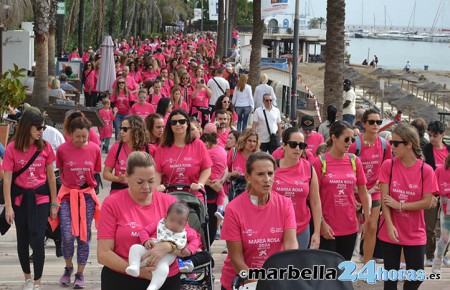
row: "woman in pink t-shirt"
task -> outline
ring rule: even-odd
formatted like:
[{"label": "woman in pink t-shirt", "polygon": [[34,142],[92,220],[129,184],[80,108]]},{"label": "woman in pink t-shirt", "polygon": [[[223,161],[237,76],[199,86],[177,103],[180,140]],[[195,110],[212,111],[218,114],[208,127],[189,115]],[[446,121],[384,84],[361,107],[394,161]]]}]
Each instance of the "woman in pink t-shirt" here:
[{"label": "woman in pink t-shirt", "polygon": [[358,229],[358,222],[356,216],[356,210],[354,188],[357,187],[358,193],[361,201],[365,216],[364,230],[370,222],[370,214],[369,199],[367,194],[366,183],[367,183],[361,162],[359,158],[352,154],[347,153],[354,139],[354,132],[351,126],[347,122],[341,121],[336,121],[330,128],[330,137],[328,141],[331,146],[330,151],[321,155],[315,160],[313,165],[318,176],[323,217],[321,225],[321,234],[320,249],[328,250],[336,252],[340,254],[347,260],[351,260],[356,240]]},{"label": "woman in pink t-shirt", "polygon": [[[80,111],[76,110],[75,111],[71,110],[72,111],[67,111],[63,126],[63,134],[66,141],[71,141],[70,130],[69,126],[70,122],[76,118],[81,117],[85,117],[84,113]],[[102,143],[97,133],[94,128],[91,127],[89,133],[89,141],[94,143],[100,146]]]},{"label": "woman in pink t-shirt", "polygon": [[450,192],[450,186],[449,182],[450,178],[450,154],[448,154],[444,162],[444,165],[437,168],[435,172],[439,188],[440,202],[440,238],[437,244],[437,251],[436,256],[433,262],[432,271],[433,273],[440,274],[444,255],[450,239],[450,206],[449,202]]},{"label": "woman in pink t-shirt", "polygon": [[[192,100],[191,98],[194,91],[194,88],[192,84],[190,75],[186,72],[181,75],[180,79],[179,88],[181,93],[182,101],[184,101],[189,107],[190,108],[192,104]],[[189,112],[188,110],[185,111]]]},{"label": "woman in pink t-shirt", "polygon": [[[10,224],[15,223],[18,255],[25,281],[24,289],[33,289],[33,283],[30,266],[29,255],[29,246],[33,251],[34,287],[40,287],[45,257],[44,241],[49,213],[53,220],[57,217],[58,206],[56,196],[56,181],[54,173],[53,163],[55,156],[50,144],[42,139],[43,132],[45,128],[43,115],[38,111],[31,109],[24,112],[16,129],[15,140],[7,145],[2,166],[4,173],[3,185],[5,205],[5,219]],[[35,160],[18,176],[13,181],[13,173],[17,173],[32,160],[33,156]]]},{"label": "woman in pink t-shirt", "polygon": [[[142,259],[149,258],[146,266],[140,268],[140,274],[138,278],[127,275],[125,271],[128,266],[128,260],[129,250],[132,245],[140,243],[138,232],[153,222],[156,222],[164,218],[169,206],[177,200],[173,196],[161,193],[154,190],[156,176],[154,160],[146,152],[132,152],[129,157],[126,166],[126,178],[129,188],[118,191],[116,194],[108,196],[104,201],[98,227],[98,262],[104,265],[101,276],[102,289],[115,290],[131,289],[146,290],[152,278],[152,271],[162,257],[170,253],[181,257],[181,252],[169,242],[158,243],[144,255]],[[180,276],[177,262],[170,264],[168,277],[160,290],[180,289]]]},{"label": "woman in pink t-shirt", "polygon": [[114,124],[115,136],[116,141],[118,140],[120,133],[120,125],[124,117],[129,114],[130,106],[132,99],[132,97],[128,89],[124,77],[119,77],[116,82],[116,85],[110,99],[112,107],[117,107],[118,111],[115,120]]},{"label": "woman in pink t-shirt", "polygon": [[268,257],[282,250],[297,249],[295,213],[291,200],[272,191],[272,186],[274,182],[274,175],[276,167],[275,160],[267,152],[257,152],[249,156],[246,166],[246,178],[249,185],[248,190],[229,203],[227,207],[221,235],[222,239],[226,241],[228,249],[228,254],[223,267],[220,281],[223,289],[231,289],[232,282],[238,272],[252,268],[261,268]]},{"label": "woman in pink t-shirt", "polygon": [[218,226],[218,217],[223,219],[223,215],[225,196],[223,186],[225,182],[227,174],[227,154],[224,148],[217,144],[218,134],[217,136],[215,125],[210,123],[205,126],[205,131],[201,138],[201,139],[205,144],[208,150],[208,153],[213,163],[211,170],[211,174],[205,185],[205,189],[207,194],[208,200],[209,228],[210,243],[212,244],[215,238]]},{"label": "woman in pink t-shirt", "polygon": [[[416,129],[409,124],[401,123],[394,129],[390,143],[396,157],[383,163],[378,177],[382,196],[382,208],[383,216],[381,217],[378,237],[382,242],[384,267],[387,271],[399,269],[402,248],[405,258],[407,270],[424,270],[424,262],[425,246],[427,241],[424,217],[424,209],[429,209],[432,205],[433,194],[439,192],[435,174],[431,166],[425,163],[420,159],[421,155],[419,136]],[[418,289],[422,281],[405,281],[404,289]],[[384,281],[384,289],[397,289],[397,281]]]},{"label": "woman in pink t-shirt", "polygon": [[125,117],[121,123],[120,132],[120,141],[115,143],[111,148],[106,158],[103,173],[103,178],[111,182],[111,193],[114,193],[118,190],[127,188],[126,179],[125,180],[126,163],[129,155],[134,151],[145,151],[150,154],[150,149],[148,145],[148,135],[143,120],[137,116],[131,115]]},{"label": "woman in pink t-shirt", "polygon": [[245,180],[246,164],[247,160],[250,155],[258,150],[260,144],[258,135],[256,131],[250,128],[248,128],[241,133],[237,142],[236,147],[228,152],[227,161],[228,171],[228,181],[233,189],[233,195],[228,197],[230,201],[236,197],[244,191],[246,187],[246,178]]},{"label": "woman in pink t-shirt", "polygon": [[164,131],[165,125],[164,120],[162,116],[156,113],[147,116],[145,120],[146,129],[149,134],[149,144],[151,144],[155,146],[155,148],[159,146]]},{"label": "woman in pink t-shirt", "polygon": [[211,97],[211,91],[206,85],[203,79],[198,79],[195,83],[195,89],[192,95],[191,115],[196,116],[198,120],[201,120],[202,125],[204,125],[208,122],[209,118],[209,112],[208,114],[204,114],[198,110],[200,109],[198,108],[209,108],[209,100]]},{"label": "woman in pink t-shirt", "polygon": [[90,248],[90,230],[95,212],[99,213],[100,203],[95,193],[95,187],[98,185],[93,174],[101,172],[101,153],[98,145],[88,141],[89,130],[92,124],[84,117],[78,117],[70,122],[69,126],[70,130],[71,140],[58,147],[57,152],[57,167],[61,175],[62,186],[58,194],[58,201],[60,204],[59,216],[61,229],[61,247],[65,262],[65,267],[64,272],[60,279],[61,284],[67,286],[71,283],[71,278],[74,268],[72,261],[74,253],[74,241],[77,240],[77,259],[78,267],[75,274],[74,288],[85,288],[85,281],[83,273],[89,256]]},{"label": "woman in pink t-shirt", "polygon": [[188,106],[186,102],[184,101],[182,97],[181,88],[178,86],[174,86],[171,90],[171,102],[173,105],[173,109],[181,109],[187,112],[189,112]]},{"label": "woman in pink t-shirt", "polygon": [[[368,262],[372,259],[376,240],[377,224],[379,218],[381,205],[381,195],[378,184],[378,175],[383,161],[392,158],[392,153],[390,145],[384,140],[386,147],[383,149],[381,138],[377,135],[382,121],[378,112],[374,109],[370,109],[365,111],[361,119],[361,124],[365,129],[365,133],[356,137],[360,139],[361,148],[358,150],[356,141],[349,149],[349,153],[355,153],[361,160],[367,180],[367,188],[370,199],[371,207],[370,217],[371,215],[370,227],[366,228],[365,235],[363,242],[364,258],[364,263]],[[357,201],[360,202],[358,196],[356,196]]]},{"label": "woman in pink t-shirt", "polygon": [[183,110],[178,109],[171,112],[168,119],[168,123],[164,130],[161,144],[156,150],[155,156],[156,168],[156,189],[160,191],[165,191],[165,185],[172,184],[183,184],[190,185],[190,189],[203,201],[203,195],[197,191],[203,188],[211,173],[212,161],[203,142],[198,139],[191,138],[191,124],[187,113]]},{"label": "woman in pink t-shirt", "polygon": [[[320,228],[322,213],[317,175],[313,167],[306,159],[301,157],[305,155],[306,144],[302,133],[296,127],[292,127],[285,130],[282,137],[284,156],[281,160],[277,160],[279,163],[275,173],[275,182],[274,191],[288,198],[290,198],[293,204],[296,218],[297,226],[296,232],[299,249],[307,249],[310,244],[310,249],[318,249],[320,244]],[[311,245],[310,242],[310,229],[309,225],[311,217],[311,210],[314,226],[314,232],[311,237]],[[307,200],[309,200],[310,208],[308,207]]]},{"label": "woman in pink t-shirt", "polygon": [[93,86],[96,85],[95,81],[96,73],[95,75],[94,63],[92,62],[87,62],[87,63],[83,71],[83,89],[85,97],[85,105],[88,107],[95,107],[97,100],[97,95],[94,90],[97,89]]},{"label": "woman in pink t-shirt", "polygon": [[102,101],[103,108],[99,110],[99,113],[100,117],[103,121],[103,127],[98,128],[102,145],[102,152],[107,153],[109,152],[110,138],[111,140],[112,134],[112,129],[114,120],[117,113],[117,108],[113,109],[110,108],[110,101],[108,98],[104,98]]}]

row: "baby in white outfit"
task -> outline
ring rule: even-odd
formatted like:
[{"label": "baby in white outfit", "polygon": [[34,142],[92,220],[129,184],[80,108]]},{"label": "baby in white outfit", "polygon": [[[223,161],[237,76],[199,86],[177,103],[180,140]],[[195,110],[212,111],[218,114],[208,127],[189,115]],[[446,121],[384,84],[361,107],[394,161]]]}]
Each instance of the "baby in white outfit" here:
[{"label": "baby in white outfit", "polygon": [[[158,222],[155,222],[144,228],[140,232],[140,238],[143,245],[137,244],[131,246],[129,253],[129,265],[126,269],[127,274],[134,277],[139,277],[140,267],[146,266],[147,262],[145,259],[141,264],[141,258],[155,243],[164,242],[171,242],[175,245],[177,249],[182,250],[185,248],[187,241],[187,236],[185,228],[188,219],[189,209],[185,204],[179,203],[174,203],[169,208],[165,217]],[[177,256],[170,253],[161,258],[152,274],[151,282],[147,290],[156,290],[161,288],[167,278],[169,271],[169,267],[175,260]]]}]

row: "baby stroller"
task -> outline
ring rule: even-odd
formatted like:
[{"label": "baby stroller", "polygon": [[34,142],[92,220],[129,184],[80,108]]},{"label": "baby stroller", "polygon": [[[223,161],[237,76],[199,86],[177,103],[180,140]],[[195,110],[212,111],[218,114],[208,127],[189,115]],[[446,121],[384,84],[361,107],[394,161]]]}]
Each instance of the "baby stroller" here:
[{"label": "baby stroller", "polygon": [[[342,256],[334,252],[322,250],[289,250],[275,253],[267,259],[263,265],[262,269],[279,269],[292,267],[301,270],[307,268],[312,270],[320,265],[324,265],[326,270],[332,268],[337,270],[337,278],[344,270],[339,270],[338,265],[346,260]],[[305,280],[301,278],[295,279],[286,279],[287,275],[286,273],[283,279],[276,280],[262,279],[257,282],[242,285],[246,280],[237,275],[233,281],[232,290],[251,290],[255,289],[260,290],[268,290],[272,289],[281,290],[299,289],[306,290],[348,290],[353,289],[352,282],[348,281],[330,280],[321,280],[317,279]]]},{"label": "baby stroller", "polygon": [[[205,202],[204,204],[197,196],[189,192],[190,185],[182,184],[170,185],[166,186],[166,192],[177,198],[179,202],[186,203],[190,210],[188,223],[190,227],[197,231],[200,235],[202,240],[203,248],[206,252],[210,253],[209,229],[208,224],[209,217],[208,216],[206,192],[202,189],[198,191],[203,195]],[[195,280],[188,278],[182,280],[182,284],[186,284],[194,286],[198,286],[189,288],[206,289],[213,289],[212,260],[207,263],[196,266],[192,272],[188,273],[182,273],[188,275],[191,274],[195,274],[198,276]]]}]

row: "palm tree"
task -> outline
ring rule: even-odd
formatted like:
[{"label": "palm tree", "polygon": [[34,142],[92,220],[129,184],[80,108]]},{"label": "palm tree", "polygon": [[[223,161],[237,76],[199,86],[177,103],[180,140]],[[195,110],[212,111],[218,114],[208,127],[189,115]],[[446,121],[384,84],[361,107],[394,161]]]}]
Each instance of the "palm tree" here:
[{"label": "palm tree", "polygon": [[261,52],[263,40],[264,30],[264,21],[261,17],[261,0],[253,0],[253,27],[252,38],[251,42],[252,48],[250,58],[250,65],[249,84],[251,84],[253,91],[257,85],[259,85],[261,66]]},{"label": "palm tree", "polygon": [[48,71],[49,75],[56,75],[55,52],[55,46],[56,24],[56,16],[57,6],[58,8],[57,0],[51,0],[50,5],[50,12],[49,17],[50,21],[49,26],[49,30],[48,51]]},{"label": "palm tree", "polygon": [[345,34],[344,32],[345,28],[345,0],[327,0],[327,22],[325,67],[324,88],[324,112],[328,106],[328,105],[333,104],[341,110],[343,88],[343,69],[344,63],[345,41],[344,42]]},{"label": "palm tree", "polygon": [[216,41],[217,39],[217,46],[216,55],[223,56],[224,56],[225,51],[223,46],[224,40],[224,35],[225,31],[224,26],[224,11],[225,13],[224,1],[219,1],[218,4],[218,9],[217,36]]},{"label": "palm tree", "polygon": [[32,4],[34,15],[35,48],[36,66],[35,80],[33,88],[33,95],[31,103],[42,110],[45,103],[48,103],[48,92],[47,88],[48,70],[48,46],[49,28],[50,20],[48,16],[50,13],[50,2],[47,0],[32,0]]},{"label": "palm tree", "polygon": [[325,18],[321,17],[317,18],[317,20],[319,25],[319,29],[323,29],[322,28],[323,23],[325,23]]},{"label": "palm tree", "polygon": [[0,23],[9,28],[14,28],[18,26],[24,19],[32,17],[33,13],[32,2],[31,0],[0,0],[0,4],[5,5],[5,8],[0,9]]}]

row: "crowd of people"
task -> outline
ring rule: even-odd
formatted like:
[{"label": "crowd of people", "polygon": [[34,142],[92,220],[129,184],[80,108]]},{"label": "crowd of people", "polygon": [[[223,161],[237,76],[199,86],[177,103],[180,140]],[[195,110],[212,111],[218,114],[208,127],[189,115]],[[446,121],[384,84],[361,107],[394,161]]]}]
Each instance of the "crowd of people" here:
[{"label": "crowd of people", "polygon": [[[206,192],[211,244],[216,236],[226,241],[227,254],[220,281],[223,289],[230,289],[233,278],[242,270],[261,267],[269,256],[281,250],[296,249],[324,249],[338,253],[351,261],[358,235],[362,234],[362,262],[367,263],[374,258],[374,249],[378,239],[382,247],[385,270],[399,269],[404,262],[407,269],[419,270],[430,264],[434,273],[439,273],[443,264],[448,265],[444,257],[449,240],[450,224],[447,214],[447,195],[450,191],[450,147],[442,143],[446,127],[440,121],[417,122],[412,125],[400,120],[391,133],[380,132],[382,117],[376,109],[363,110],[363,114],[356,117],[355,98],[350,79],[343,82],[344,95],[341,109],[332,105],[327,108],[327,120],[320,124],[311,116],[303,116],[298,127],[283,128],[275,94],[265,74],[261,74],[261,83],[253,93],[246,74],[237,74],[228,60],[215,56],[216,46],[212,34],[195,36],[170,35],[166,38],[132,39],[115,42],[116,78],[110,96],[99,99],[95,89],[101,55],[87,51],[82,58],[86,68],[83,73],[86,107],[102,102],[99,114],[105,125],[96,131],[84,114],[78,111],[67,113],[62,140],[56,143],[54,136],[44,136],[52,128],[45,124],[43,115],[35,109],[26,110],[20,119],[14,140],[6,146],[2,167],[4,175],[5,217],[8,223],[16,223],[19,260],[25,277],[24,289],[40,289],[44,260],[44,239],[48,220],[59,220],[61,253],[65,261],[60,283],[65,286],[72,284],[74,244],[77,240],[77,267],[72,285],[77,289],[85,287],[84,271],[89,256],[91,228],[94,218],[98,229],[98,262],[104,266],[101,275],[102,289],[180,289],[180,268],[196,264],[199,257],[211,260],[204,252],[201,236],[187,224],[187,209],[167,192],[176,184],[185,184],[190,193],[204,202]],[[101,174],[111,185],[111,191],[101,204],[97,196]],[[433,235],[440,212],[441,235],[435,256],[436,239]],[[418,289],[421,281],[405,281],[405,289]],[[30,270],[29,245],[33,251],[34,277]],[[385,281],[385,289],[396,289],[396,281]],[[337,112],[343,108],[343,120],[337,118]],[[101,164],[101,153],[106,154],[106,160]],[[110,143],[114,131],[115,142]]]}]

